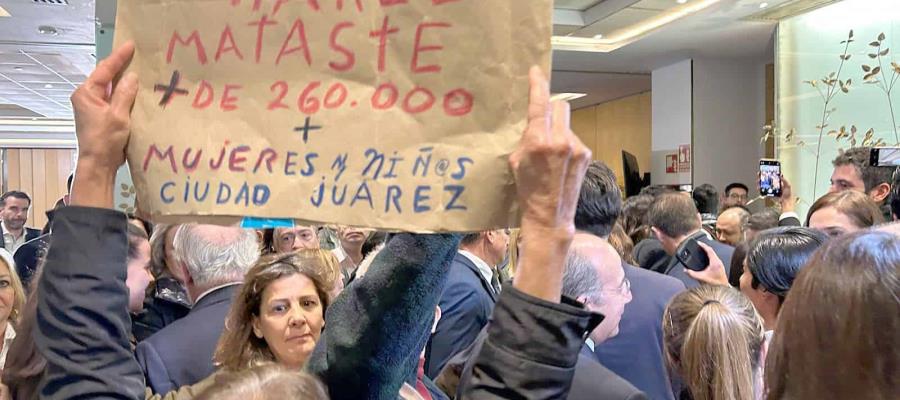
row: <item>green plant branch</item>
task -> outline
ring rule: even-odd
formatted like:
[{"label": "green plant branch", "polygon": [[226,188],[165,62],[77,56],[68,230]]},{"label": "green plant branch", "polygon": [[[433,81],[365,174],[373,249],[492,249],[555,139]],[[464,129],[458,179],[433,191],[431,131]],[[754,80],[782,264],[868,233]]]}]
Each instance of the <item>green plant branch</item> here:
[{"label": "green plant branch", "polygon": [[891,95],[894,83],[896,80],[896,73],[892,71],[892,78],[889,86],[887,82],[887,76],[883,67],[881,42],[879,42],[876,53],[878,58],[879,70],[882,76],[881,82],[881,86],[886,95],[889,107],[892,122],[891,127],[895,137],[895,142],[900,143],[900,135],[898,135],[897,126]]},{"label": "green plant branch", "polygon": [[[830,114],[828,107],[830,102],[836,94],[836,89],[837,85],[832,84],[827,91],[828,95],[824,102],[822,117],[819,126],[819,132],[816,152],[816,158],[813,187],[814,191],[813,197],[817,197],[817,185],[821,151],[821,147],[824,136],[827,120]],[[849,46],[853,36],[852,29],[845,44],[845,47],[838,70],[835,77],[833,79],[840,83],[840,75],[848,54]]]}]

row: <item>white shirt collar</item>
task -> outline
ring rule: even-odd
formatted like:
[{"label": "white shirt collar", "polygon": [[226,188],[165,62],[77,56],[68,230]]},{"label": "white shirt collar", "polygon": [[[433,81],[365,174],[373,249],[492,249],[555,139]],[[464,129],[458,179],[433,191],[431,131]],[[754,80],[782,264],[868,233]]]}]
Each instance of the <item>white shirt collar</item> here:
[{"label": "white shirt collar", "polygon": [[[5,224],[5,221],[0,221],[0,225],[2,225],[3,234],[12,236],[12,232],[9,230]],[[22,237],[26,233],[23,227]]]},{"label": "white shirt collar", "polygon": [[484,261],[477,256],[472,253],[461,249],[457,252],[462,255],[468,259],[473,262],[479,271],[487,282],[491,282],[493,274],[492,268]]},{"label": "white shirt collar", "polygon": [[209,289],[205,291],[197,297],[198,298],[193,301],[193,304],[197,304],[202,299],[209,294],[219,289],[231,286],[238,285],[240,285],[244,282],[232,282],[226,284],[220,285]]}]

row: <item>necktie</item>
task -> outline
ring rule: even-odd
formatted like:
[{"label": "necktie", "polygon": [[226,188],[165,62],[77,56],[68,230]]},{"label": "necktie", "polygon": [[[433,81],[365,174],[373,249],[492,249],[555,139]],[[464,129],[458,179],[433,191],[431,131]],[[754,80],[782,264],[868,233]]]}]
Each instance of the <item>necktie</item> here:
[{"label": "necktie", "polygon": [[496,268],[492,270],[491,285],[495,293],[495,294],[499,294],[501,290],[501,286],[499,280],[499,272]]}]

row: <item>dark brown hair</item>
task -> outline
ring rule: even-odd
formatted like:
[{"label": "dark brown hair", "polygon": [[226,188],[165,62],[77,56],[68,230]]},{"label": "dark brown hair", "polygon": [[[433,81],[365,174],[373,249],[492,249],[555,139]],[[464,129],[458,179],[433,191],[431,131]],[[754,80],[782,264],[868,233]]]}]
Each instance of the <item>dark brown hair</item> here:
[{"label": "dark brown hair", "polygon": [[870,163],[870,157],[871,147],[855,147],[839,153],[837,157],[832,161],[834,167],[846,165],[853,165],[859,174],[867,192],[882,184],[890,184],[892,170],[888,168],[873,166]]},{"label": "dark brown hair", "polygon": [[822,209],[832,207],[842,214],[846,215],[857,227],[861,229],[870,227],[884,222],[883,215],[874,201],[867,195],[863,193],[850,190],[826,194],[817,200],[810,208],[807,215],[806,226],[809,226],[812,215],[816,212]]},{"label": "dark brown hair", "polygon": [[678,238],[692,233],[700,229],[701,227],[698,211],[691,197],[681,193],[668,193],[656,197],[653,203],[649,208],[647,217],[648,225],[656,228],[666,235],[672,238]]},{"label": "dark brown hair", "polygon": [[766,378],[769,400],[796,399],[852,399],[881,400],[896,399],[900,389],[900,305],[900,240],[889,232],[864,231],[833,239],[818,249],[809,262],[799,273],[782,307],[766,364]]},{"label": "dark brown hair", "polygon": [[233,372],[273,362],[275,358],[266,341],[253,335],[252,322],[254,316],[259,316],[263,293],[268,286],[277,280],[299,274],[304,275],[312,281],[322,305],[323,316],[331,300],[328,293],[334,288],[336,280],[341,278],[339,263],[330,251],[319,249],[306,249],[295,252],[262,257],[248,272],[241,290],[233,301],[224,331],[218,343],[214,359],[215,363],[224,370]]}]

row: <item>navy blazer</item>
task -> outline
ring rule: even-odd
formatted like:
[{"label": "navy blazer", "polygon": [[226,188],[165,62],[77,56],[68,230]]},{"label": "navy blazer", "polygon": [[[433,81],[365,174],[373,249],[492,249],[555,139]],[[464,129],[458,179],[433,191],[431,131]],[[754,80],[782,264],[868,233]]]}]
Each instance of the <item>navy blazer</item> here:
[{"label": "navy blazer", "polygon": [[203,297],[196,303],[187,316],[172,323],[136,346],[135,355],[145,375],[147,385],[154,393],[164,394],[184,386],[194,384],[206,378],[214,372],[213,357],[217,343],[224,329],[225,322],[235,293],[239,290],[240,285],[232,285],[217,289]]},{"label": "navy blazer", "polygon": [[666,367],[663,349],[662,319],[665,308],[673,297],[685,289],[685,285],[677,279],[623,263],[624,275],[631,283],[632,301],[625,306],[619,325],[619,334],[595,346],[593,356],[603,365],[632,384],[652,399],[665,400],[674,400],[674,393]]},{"label": "navy blazer", "polygon": [[[696,234],[695,236],[699,242],[703,243],[711,247],[723,263],[725,267],[726,275],[730,275],[730,268],[732,256],[734,252],[734,248],[730,246],[711,239],[705,234]],[[664,273],[670,276],[682,281],[688,289],[699,286],[700,282],[688,276],[684,271],[685,267],[676,257],[671,257],[670,263]]]},{"label": "navy blazer", "polygon": [[496,302],[496,297],[489,281],[486,281],[473,262],[461,254],[457,253],[452,263],[439,303],[443,315],[426,347],[425,375],[432,379],[437,377],[446,363],[456,354],[470,346],[487,323]]}]

